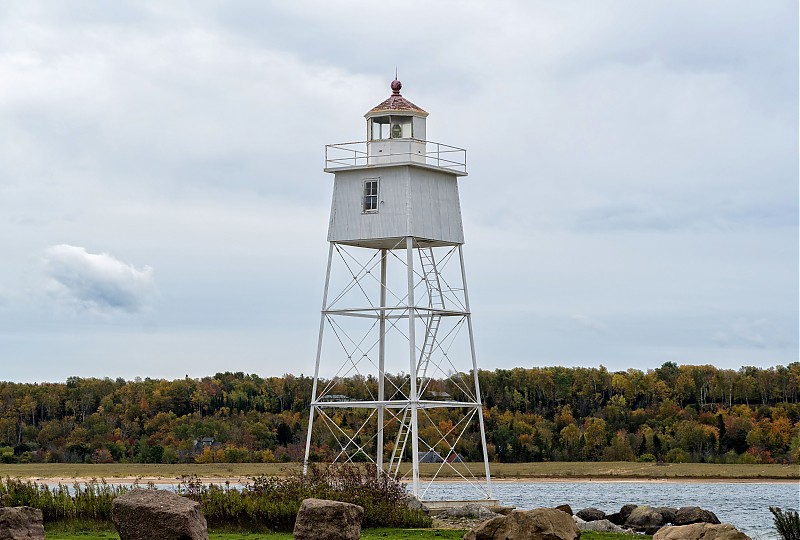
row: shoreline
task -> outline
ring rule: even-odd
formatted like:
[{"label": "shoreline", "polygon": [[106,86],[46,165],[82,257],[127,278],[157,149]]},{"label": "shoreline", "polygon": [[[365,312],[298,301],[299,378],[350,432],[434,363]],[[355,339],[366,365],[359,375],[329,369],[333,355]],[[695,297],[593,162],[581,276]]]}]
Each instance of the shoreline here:
[{"label": "shoreline", "polygon": [[[642,483],[665,484],[800,484],[800,478],[736,478],[672,477],[668,478],[658,477],[636,477],[592,476],[590,477],[514,477],[492,478],[492,483],[502,484],[523,483]],[[151,483],[155,485],[177,485],[181,483],[182,478],[168,478],[161,476],[117,476],[109,478],[93,477],[30,477],[19,476],[10,478],[42,484],[56,484],[71,485],[76,483],[85,484],[95,481],[111,484],[137,484],[145,486]],[[253,477],[247,476],[211,476],[196,478],[204,484],[224,484],[228,483],[240,485],[250,481]],[[434,483],[457,483],[466,481],[458,478],[438,478]],[[420,481],[428,482],[430,478],[420,477]]]}]

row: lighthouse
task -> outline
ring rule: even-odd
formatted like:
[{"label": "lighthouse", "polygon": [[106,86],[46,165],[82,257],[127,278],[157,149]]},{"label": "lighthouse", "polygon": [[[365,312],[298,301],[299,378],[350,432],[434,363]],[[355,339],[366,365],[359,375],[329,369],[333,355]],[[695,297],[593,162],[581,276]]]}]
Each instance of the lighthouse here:
[{"label": "lighthouse", "polygon": [[467,174],[465,149],[427,140],[427,112],[404,97],[399,79],[391,82],[391,95],[366,113],[366,140],[327,145],[324,171],[333,174],[333,194],[327,240],[329,244],[304,463],[316,458],[339,462],[366,462],[374,464],[378,473],[409,481],[414,495],[425,501],[434,479],[445,476],[465,480],[464,500],[493,500],[477,364],[463,252],[464,239],[458,185]]}]

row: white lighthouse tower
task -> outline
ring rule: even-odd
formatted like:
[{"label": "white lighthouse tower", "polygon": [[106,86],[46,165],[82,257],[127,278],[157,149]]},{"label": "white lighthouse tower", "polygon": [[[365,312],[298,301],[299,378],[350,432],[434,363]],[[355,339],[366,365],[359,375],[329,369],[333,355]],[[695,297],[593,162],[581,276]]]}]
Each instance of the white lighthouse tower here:
[{"label": "white lighthouse tower", "polygon": [[323,298],[305,458],[306,464],[320,452],[334,462],[366,461],[376,464],[378,473],[411,480],[413,493],[425,501],[434,479],[447,475],[465,481],[461,500],[492,500],[491,482],[462,246],[464,239],[458,191],[459,178],[466,176],[466,150],[425,140],[427,112],[402,97],[400,80],[392,81],[390,97],[366,113],[367,141],[327,145],[325,171],[335,175],[328,239],[330,246]]}]

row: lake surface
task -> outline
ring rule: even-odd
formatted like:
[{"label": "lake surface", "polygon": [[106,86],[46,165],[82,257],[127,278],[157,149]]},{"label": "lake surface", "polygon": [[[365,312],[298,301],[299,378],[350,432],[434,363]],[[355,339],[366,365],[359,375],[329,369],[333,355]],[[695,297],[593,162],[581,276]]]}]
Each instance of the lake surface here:
[{"label": "lake surface", "polygon": [[[504,481],[492,483],[493,495],[502,504],[524,509],[555,506],[566,503],[576,512],[583,508],[594,507],[609,513],[617,512],[623,504],[679,507],[684,506],[696,506],[713,511],[722,522],[732,524],[754,539],[765,540],[779,539],[768,506],[797,510],[800,505],[800,483],[725,483],[613,482],[590,481],[582,482],[562,482]],[[461,482],[437,482],[428,489],[424,499],[433,500],[455,500],[471,496],[464,493],[470,489]]]}]

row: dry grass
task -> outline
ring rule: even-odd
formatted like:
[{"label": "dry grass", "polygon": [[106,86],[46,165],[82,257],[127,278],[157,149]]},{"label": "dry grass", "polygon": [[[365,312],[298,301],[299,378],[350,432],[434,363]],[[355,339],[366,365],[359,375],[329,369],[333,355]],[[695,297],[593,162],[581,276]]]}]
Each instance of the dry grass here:
[{"label": "dry grass", "polygon": [[[658,465],[653,463],[617,462],[547,462],[543,463],[496,463],[490,465],[492,478],[503,479],[535,478],[550,479],[694,479],[702,480],[719,479],[744,480],[779,480],[800,479],[800,469],[795,465],[752,465],[691,463]],[[473,474],[481,474],[484,466],[478,463],[465,464]],[[429,465],[420,469],[423,475],[428,472]]]},{"label": "dry grass", "polygon": [[145,480],[154,479],[163,481],[178,480],[183,476],[196,475],[204,479],[229,479],[250,477],[260,475],[281,476],[302,470],[302,465],[295,463],[272,463],[268,464],[258,463],[251,464],[245,463],[230,464],[226,463],[214,464],[138,464],[134,463],[124,464],[94,464],[37,463],[33,464],[0,464],[0,477],[18,477],[28,479],[72,479],[103,478],[107,480],[141,478]]},{"label": "dry grass", "polygon": [[[800,468],[795,465],[732,465],[687,463],[659,465],[651,463],[613,462],[551,462],[547,463],[491,463],[492,477],[498,479],[630,479],[741,480],[800,480]],[[177,481],[184,475],[195,475],[207,481],[233,480],[260,475],[283,475],[301,470],[300,464],[185,464],[169,465],[133,464],[0,464],[0,476],[17,477],[27,479],[64,479],[68,481],[95,478],[102,478],[112,481],[139,478],[164,482]],[[477,476],[483,474],[483,463],[467,463],[456,467],[466,467]],[[440,466],[436,464],[421,464],[421,476],[430,477]],[[445,466],[440,473],[440,478],[459,478],[454,472]]]}]

